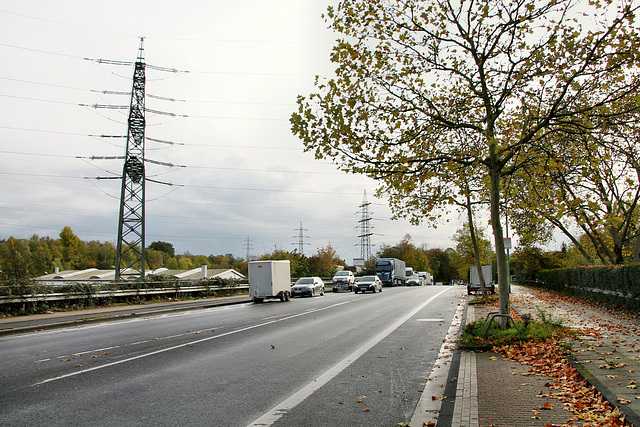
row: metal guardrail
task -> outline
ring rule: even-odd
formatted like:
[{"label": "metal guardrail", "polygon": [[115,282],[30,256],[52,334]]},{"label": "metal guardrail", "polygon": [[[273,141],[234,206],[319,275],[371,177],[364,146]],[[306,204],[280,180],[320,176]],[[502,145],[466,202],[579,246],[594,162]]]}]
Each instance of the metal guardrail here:
[{"label": "metal guardrail", "polygon": [[248,289],[249,285],[240,285],[232,287],[214,286],[193,286],[162,288],[134,289],[122,290],[108,290],[95,292],[90,294],[81,292],[69,293],[58,293],[32,294],[17,296],[0,296],[0,304],[53,301],[73,300],[82,299],[143,296],[150,295],[175,294],[178,293],[183,294],[210,291],[241,290]]},{"label": "metal guardrail", "polygon": [[[112,298],[118,298],[173,294],[185,294],[203,292],[229,291],[240,290],[249,290],[249,284],[239,284],[232,287],[199,285],[201,286],[177,286],[166,288],[159,287],[155,288],[116,290],[106,290],[89,293],[83,292],[76,292],[62,293],[58,292],[35,294],[26,294],[14,296],[0,296],[0,306],[8,304],[39,302],[91,299]],[[65,281],[64,283],[54,284],[48,284],[47,286],[53,288],[61,286],[67,286],[70,284]],[[323,281],[326,288],[331,288],[332,284],[331,277]],[[93,284],[98,285],[105,283],[103,282],[92,282]],[[292,278],[292,284],[296,281]]]}]

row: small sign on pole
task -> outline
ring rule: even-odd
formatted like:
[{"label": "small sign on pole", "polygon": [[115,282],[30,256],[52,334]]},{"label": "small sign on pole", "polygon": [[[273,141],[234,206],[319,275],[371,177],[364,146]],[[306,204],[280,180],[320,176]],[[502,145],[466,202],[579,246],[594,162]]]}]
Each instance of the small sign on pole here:
[{"label": "small sign on pole", "polygon": [[507,238],[509,237],[505,238],[504,237],[504,241],[505,249],[510,250],[512,247],[511,242],[511,238]]}]

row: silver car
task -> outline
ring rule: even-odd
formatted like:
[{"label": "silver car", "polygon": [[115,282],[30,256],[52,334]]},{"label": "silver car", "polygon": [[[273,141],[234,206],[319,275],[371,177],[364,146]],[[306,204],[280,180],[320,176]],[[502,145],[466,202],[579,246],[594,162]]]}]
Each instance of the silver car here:
[{"label": "silver car", "polygon": [[382,282],[378,276],[364,276],[356,278],[356,282],[354,288],[355,293],[363,292],[364,293],[368,291],[374,292],[382,292]]},{"label": "silver car", "polygon": [[324,296],[325,287],[324,283],[322,279],[318,277],[304,277],[297,280],[291,289],[291,296],[305,296],[307,295],[312,297],[318,295]]}]

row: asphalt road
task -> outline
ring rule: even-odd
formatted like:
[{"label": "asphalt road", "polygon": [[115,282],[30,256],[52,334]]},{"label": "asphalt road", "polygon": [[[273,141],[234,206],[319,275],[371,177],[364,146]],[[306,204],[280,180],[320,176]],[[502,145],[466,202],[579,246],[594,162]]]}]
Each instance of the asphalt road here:
[{"label": "asphalt road", "polygon": [[45,425],[81,425],[238,426],[261,425],[286,426],[390,426],[410,421],[465,289],[453,287],[399,287],[374,294],[328,293],[321,297],[238,305],[174,313],[0,338],[0,425],[22,426]]}]

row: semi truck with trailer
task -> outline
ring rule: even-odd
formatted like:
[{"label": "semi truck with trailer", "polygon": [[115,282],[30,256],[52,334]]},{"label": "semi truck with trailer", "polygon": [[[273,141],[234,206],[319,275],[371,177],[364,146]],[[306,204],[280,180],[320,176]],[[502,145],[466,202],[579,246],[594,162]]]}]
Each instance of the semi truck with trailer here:
[{"label": "semi truck with trailer", "polygon": [[248,263],[249,283],[249,295],[254,303],[261,303],[266,299],[271,299],[278,298],[282,301],[289,301],[291,296],[290,260],[270,260],[268,261],[253,261]]},{"label": "semi truck with trailer", "polygon": [[383,284],[383,286],[403,286],[406,282],[406,265],[404,261],[396,258],[380,258],[375,261],[374,270],[375,275],[379,277]]}]

